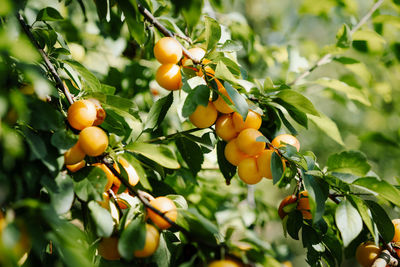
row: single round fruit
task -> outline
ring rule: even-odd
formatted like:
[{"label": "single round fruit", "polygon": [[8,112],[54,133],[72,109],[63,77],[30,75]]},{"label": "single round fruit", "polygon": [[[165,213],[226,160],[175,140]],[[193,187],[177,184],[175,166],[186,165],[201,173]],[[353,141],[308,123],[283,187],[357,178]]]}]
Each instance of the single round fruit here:
[{"label": "single round fruit", "polygon": [[240,179],[247,184],[255,184],[261,181],[262,177],[262,176],[259,171],[257,165],[257,159],[253,157],[243,159],[239,164],[238,167],[238,174]]},{"label": "single round fruit", "polygon": [[357,247],[356,254],[356,258],[359,264],[363,266],[364,267],[371,267],[371,266],[379,255],[381,253],[382,249],[374,244],[373,242],[369,241],[362,243]]},{"label": "single round fruit", "polygon": [[249,157],[249,156],[241,151],[238,147],[237,142],[237,138],[235,138],[228,142],[224,150],[224,155],[227,161],[231,163],[232,165],[237,166],[238,166],[240,162],[244,159]]},{"label": "single round fruit", "polygon": [[[217,99],[213,103],[218,111],[225,114],[232,113],[233,111],[233,110],[224,99],[219,95]],[[218,79],[215,79],[216,82],[218,86],[218,91],[224,96],[225,96],[232,104],[233,102],[224,86],[220,83]]]},{"label": "single round fruit", "polygon": [[[202,48],[198,47],[195,47],[188,50],[188,51],[193,59],[194,59],[199,62],[202,60],[206,53]],[[188,66],[188,62],[186,61],[190,60],[185,56],[184,58],[183,56],[182,63],[181,61],[183,67],[186,67],[191,68],[196,71],[197,71],[197,69],[193,67],[193,68]]]},{"label": "single round fruit", "polygon": [[262,133],[257,130],[252,128],[248,128],[240,132],[237,138],[237,144],[239,149],[246,154],[250,156],[254,156],[261,153],[265,148],[266,145],[265,142],[261,142],[257,141],[257,138],[263,136]]},{"label": "single round fruit", "polygon": [[94,122],[93,121],[93,126],[95,126],[99,125],[104,122],[106,115],[106,113],[101,104],[99,100],[92,98],[91,98],[87,100],[91,102],[95,105],[96,111],[96,118]]},{"label": "single round fruit", "polygon": [[181,59],[182,55],[182,47],[180,43],[175,39],[171,37],[164,37],[157,41],[157,42],[154,47],[154,55],[157,60],[162,64],[175,64]]},{"label": "single round fruit", "polygon": [[[258,167],[260,172],[263,177],[269,179],[273,179],[271,168],[271,159],[272,155],[274,152],[274,150],[270,149],[266,149],[257,157],[257,161]],[[286,165],[284,160],[282,159],[283,170],[285,169]]]},{"label": "single round fruit", "polygon": [[104,171],[107,177],[107,183],[105,187],[104,191],[108,191],[112,186],[118,179],[106,165],[102,163],[94,163],[92,166],[98,167]]},{"label": "single round fruit", "polygon": [[258,130],[261,126],[262,121],[261,116],[261,115],[251,110],[249,110],[245,121],[243,121],[243,118],[239,113],[235,112],[233,113],[232,117],[235,129],[237,132],[241,132],[243,130],[248,128],[252,128]]},{"label": "single round fruit", "polygon": [[69,123],[74,129],[81,130],[87,127],[92,126],[94,122],[96,119],[96,114],[97,114],[95,106],[91,101],[85,100],[80,100],[75,102],[69,107],[67,117]]},{"label": "single round fruit", "polygon": [[[172,221],[175,222],[177,218],[178,214],[177,209],[173,201],[166,197],[158,197],[151,201],[150,200],[150,204],[155,208],[162,212],[162,213]],[[171,224],[150,209],[147,209],[148,217],[152,220],[155,225],[161,229],[167,229],[172,226],[171,225]]]},{"label": "single round fruit", "polygon": [[395,233],[393,237],[392,242],[400,242],[400,219],[396,219],[392,220],[392,222],[394,227]]},{"label": "single round fruit", "polygon": [[116,237],[111,237],[107,238],[102,238],[98,246],[98,251],[100,256],[101,255],[104,259],[109,260],[118,260],[120,259],[120,255],[118,251],[118,238]]},{"label": "single round fruit", "polygon": [[198,105],[195,110],[189,117],[190,120],[196,127],[201,128],[205,128],[209,127],[214,124],[217,118],[218,114],[218,113],[213,104],[209,100],[207,107],[206,107],[202,105]]},{"label": "single round fruit", "polygon": [[300,149],[300,144],[297,138],[289,134],[282,134],[277,136],[272,140],[272,142],[271,143],[274,148],[277,148],[284,147],[286,143],[287,144],[294,146],[297,150],[298,152]]},{"label": "single round fruit", "polygon": [[74,173],[75,172],[76,172],[84,167],[85,167],[86,163],[86,161],[84,160],[81,161],[75,164],[70,165],[66,165],[66,168],[70,171]]},{"label": "single round fruit", "polygon": [[174,64],[162,64],[158,69],[156,73],[156,80],[159,85],[167,90],[171,91],[180,89],[180,88],[182,84],[182,79],[181,75],[180,68],[178,65]]},{"label": "single round fruit", "polygon": [[219,117],[216,122],[215,125],[216,134],[222,139],[226,141],[232,140],[234,138],[238,135],[234,128],[231,114],[227,114]]},{"label": "single round fruit", "polygon": [[240,267],[242,266],[235,261],[227,259],[223,260],[217,260],[212,262],[207,266],[210,267]]},{"label": "single round fruit", "polygon": [[152,225],[148,224],[146,224],[146,235],[144,247],[143,249],[135,251],[133,256],[140,258],[151,256],[157,249],[159,244],[159,233],[157,229]]},{"label": "single round fruit", "polygon": [[100,128],[95,126],[91,126],[84,129],[80,132],[79,137],[79,144],[83,151],[88,155],[93,157],[95,156],[99,156],[104,153],[108,145],[108,137],[106,133]]},{"label": "single round fruit", "polygon": [[288,213],[284,211],[284,207],[286,207],[286,206],[297,202],[297,196],[295,195],[290,195],[286,197],[281,201],[281,202],[278,209],[278,214],[281,219],[283,219]]},{"label": "single round fruit", "polygon": [[77,143],[66,152],[65,151],[64,158],[64,163],[67,165],[71,165],[76,164],[83,160],[85,157],[85,152],[84,152],[79,144],[79,142],[77,142]]},{"label": "single round fruit", "polygon": [[310,211],[310,206],[309,202],[308,193],[307,191],[302,191],[301,193],[300,191],[299,198],[297,208],[297,210],[301,211],[302,214],[304,219],[312,219],[312,215]]}]

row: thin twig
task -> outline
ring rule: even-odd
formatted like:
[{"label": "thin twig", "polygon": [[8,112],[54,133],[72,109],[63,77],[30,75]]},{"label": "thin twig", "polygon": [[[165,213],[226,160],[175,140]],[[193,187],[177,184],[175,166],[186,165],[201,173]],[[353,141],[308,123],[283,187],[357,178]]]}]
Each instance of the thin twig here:
[{"label": "thin twig", "polygon": [[56,87],[58,88],[63,92],[67,99],[70,104],[74,103],[74,100],[72,94],[70,93],[68,89],[63,83],[54,66],[49,59],[49,58],[42,48],[41,49],[38,43],[34,37],[31,31],[31,27],[26,23],[23,17],[20,13],[17,13],[17,18],[22,28],[32,43],[36,48],[43,59],[45,63],[56,83]]},{"label": "thin twig", "polygon": [[[158,21],[153,15],[153,14],[140,4],[138,4],[138,8],[140,12],[148,22],[152,24],[155,27],[165,36],[175,38],[177,35],[171,32]],[[184,55],[190,59],[191,59],[194,64],[201,64],[201,62],[194,58],[186,48],[182,46],[182,50]]]},{"label": "thin twig", "polygon": [[118,202],[117,197],[112,189],[109,189],[108,192],[109,195],[117,208],[118,211],[120,216],[122,216],[123,212],[122,214],[122,210]]},{"label": "thin twig", "polygon": [[178,132],[164,136],[162,136],[149,140],[143,142],[149,143],[152,143],[164,141],[176,136],[177,135],[190,133],[206,129],[204,128],[195,128],[187,130],[179,132]]},{"label": "thin twig", "polygon": [[[287,84],[291,86],[295,85],[297,82],[305,78],[306,77],[313,71],[320,66],[328,63],[331,62],[333,55],[329,53],[327,54],[326,54],[321,58],[311,67],[302,73],[291,82]],[[380,6],[384,1],[385,0],[378,0],[371,8],[360,20],[352,29],[348,34],[352,35],[363,25],[367,22],[372,15]]]}]

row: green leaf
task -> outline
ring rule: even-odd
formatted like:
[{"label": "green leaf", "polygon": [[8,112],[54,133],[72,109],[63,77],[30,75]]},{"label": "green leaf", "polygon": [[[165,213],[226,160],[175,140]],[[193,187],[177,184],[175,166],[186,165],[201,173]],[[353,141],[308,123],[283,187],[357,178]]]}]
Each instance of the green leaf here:
[{"label": "green leaf", "polygon": [[109,211],[100,206],[96,201],[90,201],[88,205],[89,210],[96,227],[96,232],[98,236],[103,237],[110,237],[113,231],[113,220]]},{"label": "green leaf", "polygon": [[133,258],[135,250],[140,250],[144,248],[146,237],[146,228],[144,222],[143,224],[142,216],[138,216],[129,223],[122,233],[118,243],[118,251],[122,257],[129,260]]},{"label": "green leaf", "polygon": [[173,101],[173,94],[171,91],[171,93],[164,97],[156,101],[152,106],[147,116],[146,121],[144,125],[144,130],[149,129],[154,129],[160,125],[160,124],[164,119],[167,113],[167,112],[171,106]]},{"label": "green leaf", "polygon": [[288,103],[293,106],[297,109],[305,113],[310,114],[317,116],[319,116],[319,114],[312,103],[306,97],[299,93],[293,90],[289,89],[284,89],[286,90],[281,90],[276,96],[285,102]]},{"label": "green leaf", "polygon": [[275,91],[276,89],[273,83],[273,82],[270,77],[268,77],[264,80],[263,87],[264,91],[267,92]]},{"label": "green leaf", "polygon": [[242,42],[231,40],[227,40],[222,46],[218,47],[217,47],[216,51],[221,52],[235,52],[239,51],[244,48],[243,47],[241,43]]},{"label": "green leaf", "polygon": [[223,175],[225,179],[227,184],[230,184],[230,182],[232,178],[236,173],[236,167],[227,161],[225,157],[224,152],[226,144],[226,142],[220,141],[218,141],[217,146],[217,157],[218,163],[220,170]]},{"label": "green leaf", "polygon": [[236,79],[232,73],[224,63],[224,62],[220,60],[217,64],[216,66],[215,73],[215,77],[222,80],[230,82],[234,84],[236,83]]},{"label": "green leaf", "polygon": [[388,146],[399,147],[399,143],[395,140],[389,138],[379,132],[370,132],[360,136],[359,139],[363,142],[374,142],[381,145],[386,146]]},{"label": "green leaf", "polygon": [[398,206],[400,206],[400,191],[395,187],[387,182],[383,180],[378,180],[378,178],[374,177],[367,177],[363,178],[360,178],[353,182],[354,185],[356,185],[364,187],[370,190],[379,194],[379,196],[384,198],[389,201]]},{"label": "green leaf", "polygon": [[293,239],[298,240],[299,240],[299,238],[298,234],[303,225],[303,218],[302,213],[298,210],[296,210],[288,214],[286,224],[286,228],[288,233]]},{"label": "green leaf", "polygon": [[[372,21],[375,23],[380,23],[391,24],[397,27],[398,28],[400,28],[400,18],[397,16],[390,15],[384,14],[380,14],[382,15],[378,15],[374,17],[373,17]],[[397,1],[399,5],[400,1],[397,0]],[[395,0],[394,2],[396,2]]]},{"label": "green leaf", "polygon": [[346,173],[353,174],[357,176],[363,176],[367,174],[371,167],[368,163],[366,157],[362,152],[350,150],[351,151],[345,151],[331,155],[328,159],[327,163],[328,171],[333,172]]},{"label": "green leaf", "polygon": [[208,51],[213,49],[215,47],[219,40],[221,36],[221,29],[219,23],[214,19],[210,17],[206,16],[205,17],[205,34],[206,46]]},{"label": "green leaf", "polygon": [[88,88],[84,88],[89,90],[87,91],[97,92],[101,92],[101,84],[95,75],[93,74],[83,66],[83,65],[76,61],[72,60],[63,60],[63,62],[67,64],[76,70],[84,81]]},{"label": "green leaf", "polygon": [[340,92],[341,92],[345,94],[349,99],[357,101],[367,106],[371,105],[370,101],[366,92],[358,88],[349,85],[341,81],[334,79],[327,78],[324,78],[311,82]]},{"label": "green leaf", "polygon": [[333,60],[346,65],[349,64],[355,64],[361,62],[357,60],[352,58],[339,56],[338,57],[334,57]]},{"label": "green leaf", "polygon": [[64,20],[64,19],[59,12],[55,9],[51,7],[46,7],[38,12],[36,19],[36,21],[57,21]]},{"label": "green leaf", "polygon": [[97,167],[87,167],[73,175],[74,182],[74,190],[77,196],[82,200],[86,202],[92,199],[97,201],[101,201],[104,190],[108,180],[107,179],[105,172],[101,169]]},{"label": "green leaf", "polygon": [[175,143],[182,157],[187,164],[194,176],[201,170],[201,167],[204,160],[203,154],[201,148],[194,142],[187,138],[182,136],[178,136],[175,140]]},{"label": "green leaf", "polygon": [[275,184],[281,180],[283,173],[283,167],[282,160],[279,155],[275,152],[273,152],[271,158],[271,169],[273,180],[273,184]]},{"label": "green leaf", "polygon": [[355,239],[361,231],[363,227],[363,223],[359,213],[352,205],[349,200],[344,200],[336,207],[335,218],[336,224],[341,234],[344,246],[347,247],[353,239]]},{"label": "green leaf", "polygon": [[127,24],[129,31],[131,35],[139,45],[143,45],[146,41],[146,35],[144,23],[139,19],[141,15],[137,13],[137,8],[133,5],[136,5],[136,1],[116,0],[118,7],[122,10],[125,17],[125,21]]},{"label": "green leaf", "polygon": [[176,157],[172,150],[167,146],[155,144],[141,143],[134,142],[127,145],[125,149],[132,152],[140,154],[154,161],[164,167],[171,169],[179,169],[180,165],[176,159]]},{"label": "green leaf", "polygon": [[[154,254],[152,255],[152,259],[156,265],[156,266],[161,267],[167,267],[171,266],[171,252],[168,246],[169,245],[171,246],[172,244],[168,244],[167,241],[166,236],[168,232],[166,231],[160,233],[160,238],[158,247]],[[174,234],[170,233],[170,234],[174,236]]]},{"label": "green leaf", "polygon": [[321,130],[328,136],[336,142],[344,147],[344,143],[338,128],[335,122],[333,121],[328,117],[321,113],[320,112],[319,116],[315,116],[310,114],[307,115],[308,119],[309,119]]},{"label": "green leaf", "polygon": [[244,97],[234,88],[227,82],[224,82],[224,86],[229,96],[232,100],[234,105],[234,110],[240,114],[243,118],[244,121],[246,119],[249,108],[248,104]]},{"label": "green leaf", "polygon": [[64,129],[56,132],[51,136],[51,144],[55,147],[61,149],[68,149],[72,147],[77,141],[77,137],[70,131]]},{"label": "green leaf", "polygon": [[196,109],[198,105],[200,105],[207,106],[209,101],[210,95],[210,90],[208,86],[202,84],[197,86],[192,90],[190,92],[186,98],[184,104],[182,108],[182,114],[185,118],[186,117],[190,116]]},{"label": "green leaf", "polygon": [[377,226],[379,232],[385,242],[389,242],[392,241],[393,237],[394,237],[395,231],[393,224],[389,217],[383,208],[378,204],[373,201],[369,200],[365,200],[366,204],[367,204],[371,211],[373,220]]},{"label": "green leaf", "polygon": [[361,217],[374,239],[375,239],[375,235],[374,224],[371,217],[371,213],[366,203],[360,198],[354,195],[348,195],[349,200],[352,202],[353,206],[355,206],[357,209]]},{"label": "green leaf", "polygon": [[329,186],[322,178],[315,177],[308,175],[304,175],[304,183],[309,195],[309,200],[311,211],[313,215],[312,219],[315,223],[320,220],[324,214],[325,210],[325,203],[328,197],[329,191]]},{"label": "green leaf", "polygon": [[336,37],[337,41],[336,46],[342,48],[349,48],[351,43],[351,40],[352,36],[351,36],[349,27],[347,24],[343,24],[343,25],[339,30],[336,35]]},{"label": "green leaf", "polygon": [[327,234],[322,237],[322,241],[332,254],[335,258],[338,264],[342,263],[342,258],[343,258],[342,254],[343,254],[342,250],[342,245],[340,241],[336,235],[332,234]]},{"label": "green leaf", "polygon": [[57,186],[56,190],[52,191],[53,190],[49,190],[51,200],[51,204],[54,208],[58,215],[63,214],[64,214],[69,211],[72,205],[74,198],[74,185],[72,180],[71,177],[63,173],[59,173],[59,175],[55,178],[55,182]]}]

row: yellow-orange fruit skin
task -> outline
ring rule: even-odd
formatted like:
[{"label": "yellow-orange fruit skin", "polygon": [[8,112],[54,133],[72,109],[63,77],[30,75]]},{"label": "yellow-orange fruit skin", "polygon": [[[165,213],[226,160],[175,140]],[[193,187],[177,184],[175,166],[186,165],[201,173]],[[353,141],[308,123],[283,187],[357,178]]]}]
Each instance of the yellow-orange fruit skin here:
[{"label": "yellow-orange fruit skin", "polygon": [[282,266],[285,267],[293,267],[292,263],[289,261],[284,261],[283,263],[282,261]]},{"label": "yellow-orange fruit skin", "polygon": [[180,68],[178,65],[174,64],[162,64],[158,69],[156,73],[156,80],[159,85],[165,89],[170,91],[179,90],[182,84],[182,79],[181,75]]},{"label": "yellow-orange fruit skin", "polygon": [[259,142],[258,143],[257,138],[263,136],[262,133],[257,130],[252,128],[248,128],[240,132],[237,138],[237,144],[239,149],[246,154],[250,156],[254,156],[261,153],[265,148],[266,144],[263,142]]},{"label": "yellow-orange fruit skin", "polygon": [[225,145],[224,155],[227,161],[231,163],[232,165],[237,166],[238,166],[240,162],[244,159],[250,157],[244,153],[238,148],[237,143],[237,138],[235,138],[228,142],[226,146]]},{"label": "yellow-orange fruit skin", "polygon": [[297,151],[301,150],[300,149],[300,144],[297,138],[289,134],[283,134],[276,136],[272,141],[271,143],[275,148],[284,147],[286,143],[293,146],[296,147]]},{"label": "yellow-orange fruit skin", "polygon": [[[223,98],[219,95],[217,99],[213,103],[218,111],[225,114],[232,113],[233,111],[233,110]],[[231,103],[233,103],[227,91],[224,86],[220,83],[218,79],[215,79],[216,82],[218,86],[218,91],[223,95],[228,98]]]},{"label": "yellow-orange fruit skin", "polygon": [[67,114],[67,118],[69,123],[74,129],[81,130],[87,127],[92,126],[94,122],[96,119],[96,114],[97,114],[95,106],[93,103],[87,100],[79,100],[75,102],[69,107]]},{"label": "yellow-orange fruit skin", "polygon": [[101,104],[99,100],[92,98],[87,100],[91,102],[95,105],[96,111],[96,118],[94,122],[93,121],[93,126],[95,126],[99,125],[104,122],[104,121],[106,117],[106,113]]},{"label": "yellow-orange fruit skin", "polygon": [[218,113],[214,106],[210,101],[206,107],[202,105],[198,105],[195,110],[189,117],[189,119],[193,124],[194,125],[199,128],[205,128],[209,127],[214,124],[217,118],[218,114]]},{"label": "yellow-orange fruit skin", "polygon": [[226,141],[232,140],[234,138],[239,134],[235,131],[232,119],[231,114],[227,114],[219,117],[216,122],[215,125],[216,134],[222,139]]},{"label": "yellow-orange fruit skin", "polygon": [[120,259],[120,255],[118,251],[118,238],[116,237],[111,237],[107,238],[102,238],[98,246],[98,251],[100,256],[101,255],[104,259],[109,260],[118,260]]},{"label": "yellow-orange fruit skin", "polygon": [[92,166],[98,167],[103,170],[106,175],[107,179],[107,183],[105,187],[104,191],[108,191],[112,186],[114,182],[118,180],[119,181],[118,179],[106,165],[102,163],[94,163]]},{"label": "yellow-orange fruit skin", "polygon": [[243,159],[239,164],[238,167],[238,174],[240,179],[247,184],[255,184],[261,181],[262,177],[262,176],[259,171],[257,166],[257,162],[256,158],[252,157],[251,157]]},{"label": "yellow-orange fruit skin", "polygon": [[258,130],[261,126],[262,122],[261,115],[251,110],[249,110],[245,121],[243,121],[243,118],[239,113],[235,112],[233,113],[232,117],[235,128],[236,131],[239,132],[245,129],[252,128]]},{"label": "yellow-orange fruit skin", "polygon": [[70,165],[66,165],[66,167],[69,171],[73,172],[73,173],[78,171],[84,167],[85,167],[86,163],[86,161],[84,160],[81,161],[75,164]]},{"label": "yellow-orange fruit skin", "polygon": [[292,204],[297,202],[297,196],[295,195],[290,195],[286,197],[285,197],[281,202],[278,209],[278,214],[281,219],[282,219],[289,213],[287,213],[283,210],[285,206]]},{"label": "yellow-orange fruit skin", "polygon": [[358,262],[358,263],[364,267],[371,267],[371,266],[379,255],[382,250],[382,249],[377,246],[373,243],[373,242],[370,241],[362,243],[357,247],[356,254],[356,258]]},{"label": "yellow-orange fruit skin", "polygon": [[[202,60],[206,53],[202,48],[198,47],[195,47],[188,50],[188,51],[193,59],[194,59],[199,62]],[[186,66],[188,58],[185,55],[182,60],[182,66],[185,67],[189,67],[187,66]],[[193,69],[197,71],[196,67],[195,69],[194,67]]]},{"label": "yellow-orange fruit skin", "polygon": [[79,144],[79,142],[77,142],[77,143],[66,152],[65,151],[64,158],[64,163],[67,165],[71,165],[76,164],[83,160],[85,157],[85,153],[82,149]]},{"label": "yellow-orange fruit skin", "polygon": [[152,255],[157,250],[159,243],[159,233],[157,229],[152,225],[148,224],[146,224],[146,235],[144,248],[140,250],[138,250],[134,252],[134,256],[139,258],[148,257]]},{"label": "yellow-orange fruit skin", "polygon": [[219,260],[213,261],[207,266],[210,267],[241,267],[242,265],[234,261],[227,259],[223,260]]},{"label": "yellow-orange fruit skin", "polygon": [[157,60],[162,64],[175,64],[181,59],[182,55],[182,47],[181,45],[178,41],[171,37],[164,37],[157,41],[157,42],[154,47],[154,55]]},{"label": "yellow-orange fruit skin", "polygon": [[[128,175],[128,180],[130,185],[134,186],[139,182],[139,178],[140,179],[138,174],[133,166],[129,164],[129,162],[125,159],[121,157],[118,160],[118,161],[123,167]],[[115,193],[117,193],[120,187],[121,183],[122,182],[118,179],[115,180],[112,189]],[[119,166],[115,163],[114,162],[114,167],[120,174],[120,171]],[[128,191],[128,190],[129,189],[125,190]]]},{"label": "yellow-orange fruit skin", "polygon": [[298,201],[297,210],[301,211],[302,214],[304,219],[312,219],[312,215],[310,211],[310,206],[308,197],[308,193],[307,191],[304,191],[300,192]]},{"label": "yellow-orange fruit skin", "polygon": [[[270,149],[266,149],[257,157],[257,161],[258,167],[260,172],[263,177],[269,179],[273,179],[272,175],[271,164],[271,158],[274,151],[275,150]],[[286,165],[284,160],[282,160],[282,161],[283,168],[284,170]]]},{"label": "yellow-orange fruit skin", "polygon": [[393,237],[392,242],[400,242],[400,219],[396,219],[392,220],[392,221],[395,231],[395,233]]},{"label": "yellow-orange fruit skin", "polygon": [[79,137],[79,144],[83,151],[88,155],[93,157],[95,156],[99,156],[104,153],[108,145],[108,137],[106,133],[100,128],[95,126],[91,126],[84,129],[80,132]]},{"label": "yellow-orange fruit skin", "polygon": [[102,201],[98,201],[98,204],[104,208],[105,209],[109,210],[110,208],[109,202],[110,198],[108,192],[103,192],[103,195],[102,193],[103,200]]},{"label": "yellow-orange fruit skin", "polygon": [[[158,197],[153,200],[150,201],[150,204],[157,209],[166,215],[170,220],[174,222],[177,218],[178,214],[177,209],[173,201],[165,197]],[[157,227],[161,229],[167,229],[172,226],[167,221],[157,214],[151,210],[147,209],[148,216]]]}]

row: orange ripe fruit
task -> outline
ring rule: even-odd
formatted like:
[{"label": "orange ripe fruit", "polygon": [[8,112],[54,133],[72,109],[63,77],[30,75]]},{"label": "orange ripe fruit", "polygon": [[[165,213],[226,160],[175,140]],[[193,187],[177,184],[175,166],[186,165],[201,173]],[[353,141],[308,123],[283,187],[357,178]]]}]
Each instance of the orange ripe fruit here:
[{"label": "orange ripe fruit", "polygon": [[96,114],[97,114],[95,106],[93,103],[87,100],[81,100],[74,102],[69,108],[67,114],[67,118],[69,123],[74,129],[81,130],[87,127],[92,126],[94,122],[96,119]]},{"label": "orange ripe fruit", "polygon": [[84,129],[80,132],[79,137],[79,144],[82,149],[87,155],[92,156],[99,156],[104,153],[108,145],[108,137],[106,133],[100,128],[95,126],[91,126]]},{"label": "orange ripe fruit", "polygon": [[[118,162],[122,165],[126,172],[128,176],[129,182],[130,185],[135,186],[139,181],[139,176],[135,169],[125,158],[121,157],[118,160]],[[117,193],[120,187],[121,183],[121,182],[118,178],[114,183],[112,188],[115,193]],[[114,167],[120,174],[120,170],[118,164],[114,163]]]},{"label": "orange ripe fruit", "polygon": [[382,249],[374,244],[373,242],[369,241],[362,243],[357,247],[356,254],[356,258],[359,264],[363,266],[364,267],[370,267],[374,262],[379,255],[381,253]]},{"label": "orange ripe fruit", "polygon": [[[195,47],[188,50],[188,51],[193,59],[194,59],[199,62],[202,60],[206,53],[202,48],[198,47]],[[182,65],[183,67],[192,68],[187,66],[188,63],[186,62],[189,60],[185,55],[182,60]],[[197,71],[197,69],[193,67],[194,70]]]},{"label": "orange ripe fruit", "polygon": [[254,156],[261,153],[265,148],[266,145],[265,142],[260,142],[256,141],[258,137],[263,136],[262,133],[257,130],[252,128],[248,128],[240,132],[237,138],[237,144],[239,149],[246,154],[250,156]]},{"label": "orange ripe fruit", "polygon": [[300,144],[297,138],[289,134],[282,134],[277,136],[272,140],[271,145],[276,148],[284,147],[286,143],[293,146],[296,147],[297,151],[301,150],[300,149]]},{"label": "orange ripe fruit", "polygon": [[400,242],[400,219],[394,219],[393,221],[392,219],[393,226],[394,224],[395,233],[393,237],[392,242]]},{"label": "orange ripe fruit", "polygon": [[238,166],[240,162],[244,159],[249,157],[249,156],[241,151],[238,147],[237,142],[237,138],[235,138],[228,142],[226,146],[225,147],[224,153],[226,160],[235,166]]},{"label": "orange ripe fruit", "polygon": [[75,172],[76,172],[81,169],[86,165],[86,161],[84,160],[81,161],[75,164],[70,165],[66,165],[66,168],[70,171],[74,173]]},{"label": "orange ripe fruit", "polygon": [[100,256],[107,260],[118,260],[120,259],[120,255],[118,251],[118,238],[116,237],[111,237],[107,238],[102,238],[98,246],[98,252]]},{"label": "orange ripe fruit", "polygon": [[107,183],[105,187],[105,191],[108,191],[111,187],[115,181],[119,181],[118,179],[113,173],[105,164],[101,163],[94,163],[92,166],[98,167],[104,171],[107,177]]},{"label": "orange ripe fruit", "polygon": [[85,157],[85,152],[84,152],[79,144],[79,142],[77,142],[74,146],[67,150],[64,155],[64,163],[67,165],[71,165],[76,164],[83,160]]},{"label": "orange ripe fruit", "polygon": [[310,206],[308,196],[308,192],[306,191],[302,191],[301,193],[300,191],[299,198],[297,208],[297,210],[301,211],[302,214],[304,219],[312,219],[312,215],[310,211]]},{"label": "orange ripe fruit", "polygon": [[[271,167],[271,158],[274,151],[275,150],[269,149],[265,149],[257,158],[257,162],[259,170],[262,176],[268,179],[273,179]],[[282,161],[283,169],[285,169],[285,162],[282,158]]]},{"label": "orange ripe fruit", "polygon": [[87,100],[91,102],[95,105],[96,111],[96,118],[94,122],[93,121],[93,126],[95,126],[99,125],[104,122],[106,115],[106,113],[101,104],[99,100],[92,98],[91,98]]},{"label": "orange ripe fruit", "polygon": [[278,209],[278,214],[281,219],[283,219],[288,213],[287,214],[284,210],[285,205],[286,206],[297,202],[297,196],[295,195],[290,195],[286,197],[281,201],[281,202]]},{"label": "orange ripe fruit", "polygon": [[289,261],[284,261],[283,263],[282,261],[282,266],[285,267],[293,267],[292,263]]},{"label": "orange ripe fruit", "polygon": [[216,122],[215,125],[216,134],[222,139],[226,141],[228,141],[236,137],[239,134],[235,131],[234,127],[231,114],[227,114],[219,117]]},{"label": "orange ripe fruit", "polygon": [[180,68],[178,65],[174,64],[162,64],[158,69],[156,73],[156,80],[159,85],[165,89],[171,91],[180,89],[180,88],[182,84],[182,79],[181,75]]},{"label": "orange ripe fruit", "polygon": [[103,198],[103,200],[102,201],[98,201],[98,204],[104,208],[105,209],[109,210],[110,208],[110,204],[109,202],[110,198],[108,192],[103,192],[102,196]]},{"label": "orange ripe fruit", "polygon": [[[173,201],[166,197],[158,197],[153,200],[150,201],[150,204],[168,217],[171,221],[175,222],[176,219],[178,214],[177,209]],[[149,217],[153,222],[156,225],[161,229],[167,229],[172,226],[167,222],[167,221],[157,214],[148,208],[147,211]]]},{"label": "orange ripe fruit", "polygon": [[239,132],[243,130],[248,128],[252,128],[258,130],[261,126],[262,121],[261,119],[261,115],[251,110],[249,110],[245,121],[243,121],[243,118],[239,113],[235,112],[233,113],[232,117],[235,128],[236,131]]},{"label": "orange ripe fruit", "polygon": [[[217,99],[213,103],[218,111],[225,114],[234,112],[233,111],[233,110],[223,98],[219,95]],[[220,83],[218,79],[215,79],[216,82],[218,86],[218,91],[223,95],[227,97],[232,104],[233,102],[224,86]]]},{"label": "orange ripe fruit", "polygon": [[252,157],[251,157],[243,159],[239,164],[238,167],[238,174],[240,179],[247,184],[255,184],[261,181],[262,177],[257,166],[257,162],[256,158]]},{"label": "orange ripe fruit", "polygon": [[201,128],[205,128],[209,127],[214,124],[217,118],[218,114],[218,113],[214,106],[212,102],[209,101],[207,107],[206,107],[202,105],[198,105],[195,110],[189,117],[189,119],[196,127]]},{"label": "orange ripe fruit", "polygon": [[171,37],[164,37],[157,41],[157,42],[154,47],[154,54],[156,59],[162,64],[175,64],[181,59],[182,55],[182,47],[180,43],[175,39]]},{"label": "orange ripe fruit", "polygon": [[243,266],[235,261],[233,261],[228,259],[224,259],[226,260],[217,260],[212,262],[207,266],[210,267],[240,267]]},{"label": "orange ripe fruit", "polygon": [[148,257],[152,255],[157,249],[159,244],[159,236],[160,236],[158,231],[153,225],[147,224],[146,225],[146,234],[144,247],[143,249],[134,251],[134,256],[139,258]]}]

